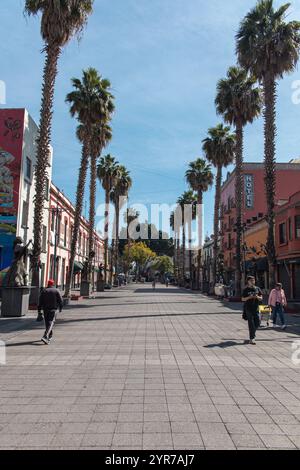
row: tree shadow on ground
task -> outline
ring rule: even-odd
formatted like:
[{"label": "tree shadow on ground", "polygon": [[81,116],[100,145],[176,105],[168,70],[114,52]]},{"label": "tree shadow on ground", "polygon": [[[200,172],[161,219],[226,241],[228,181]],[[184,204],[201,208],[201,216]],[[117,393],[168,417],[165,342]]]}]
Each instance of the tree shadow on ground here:
[{"label": "tree shadow on ground", "polygon": [[191,294],[194,292],[192,291],[187,291],[182,289],[162,288],[157,288],[153,289],[150,287],[148,288],[138,288],[134,289],[134,292],[137,293],[157,294],[178,294],[176,295],[183,294]]},{"label": "tree shadow on ground", "polygon": [[70,319],[58,319],[56,324],[71,323],[83,322],[92,321],[96,321],[117,320],[131,319],[140,318],[151,318],[170,317],[174,317],[181,316],[179,317],[188,316],[213,315],[220,315],[218,314],[226,315],[228,312],[221,312],[209,314],[205,312],[179,312],[177,313],[163,314],[159,313],[155,314],[146,314],[128,315],[124,316],[102,317],[90,317]]}]

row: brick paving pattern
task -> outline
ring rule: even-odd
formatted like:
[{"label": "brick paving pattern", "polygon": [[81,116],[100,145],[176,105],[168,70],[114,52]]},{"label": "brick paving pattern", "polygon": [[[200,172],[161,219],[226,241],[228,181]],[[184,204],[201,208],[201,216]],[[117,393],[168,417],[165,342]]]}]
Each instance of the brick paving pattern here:
[{"label": "brick paving pattern", "polygon": [[289,316],[287,330],[268,328],[258,330],[256,347],[243,343],[247,336],[247,327],[236,305],[229,305],[201,295],[171,287],[158,286],[154,293],[148,284],[138,284],[99,294],[98,298],[74,303],[59,316],[55,329],[55,340],[48,346],[41,344],[42,325],[35,322],[34,312],[24,319],[0,319],[0,339],[7,343],[7,366],[0,366],[0,448],[9,449],[174,449],[300,449],[300,367],[291,362],[292,342],[299,339],[300,327],[299,317]]}]

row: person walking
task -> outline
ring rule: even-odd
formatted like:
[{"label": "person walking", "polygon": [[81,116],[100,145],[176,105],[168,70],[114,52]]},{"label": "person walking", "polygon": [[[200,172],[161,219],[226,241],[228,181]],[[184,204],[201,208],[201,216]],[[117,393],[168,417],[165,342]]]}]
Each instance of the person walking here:
[{"label": "person walking", "polygon": [[38,312],[40,316],[43,309],[44,314],[45,328],[45,332],[41,340],[45,344],[49,344],[53,336],[53,330],[57,308],[61,313],[63,306],[63,301],[60,293],[58,289],[54,287],[55,283],[51,278],[48,282],[48,287],[42,291],[39,299]]},{"label": "person walking", "polygon": [[284,308],[287,304],[286,296],[281,283],[276,283],[275,288],[271,290],[269,297],[268,303],[269,305],[272,309],[272,314],[273,326],[276,327],[277,319],[278,315],[281,322],[281,327],[283,330],[287,328],[285,320]]},{"label": "person walking", "polygon": [[152,287],[154,291],[156,287],[156,279],[154,278],[152,282]]},{"label": "person walking", "polygon": [[255,285],[255,278],[252,276],[247,276],[247,285],[244,290],[242,294],[242,302],[244,302],[244,311],[248,321],[249,334],[250,344],[255,345],[256,343],[255,339],[256,335],[256,330],[258,329],[260,322],[259,323],[258,307],[263,298],[260,288]]},{"label": "person walking", "polygon": [[168,289],[169,286],[169,280],[168,276],[165,280],[165,284]]}]

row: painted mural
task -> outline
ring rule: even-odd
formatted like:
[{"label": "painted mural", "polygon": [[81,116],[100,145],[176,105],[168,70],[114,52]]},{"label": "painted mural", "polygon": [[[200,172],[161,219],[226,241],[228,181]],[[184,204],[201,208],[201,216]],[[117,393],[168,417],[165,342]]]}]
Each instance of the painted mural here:
[{"label": "painted mural", "polygon": [[19,189],[22,157],[23,137],[24,110],[18,109],[9,110],[3,109],[0,112],[0,271],[8,267],[11,264],[13,243],[15,239],[17,226],[17,220],[19,197]]}]

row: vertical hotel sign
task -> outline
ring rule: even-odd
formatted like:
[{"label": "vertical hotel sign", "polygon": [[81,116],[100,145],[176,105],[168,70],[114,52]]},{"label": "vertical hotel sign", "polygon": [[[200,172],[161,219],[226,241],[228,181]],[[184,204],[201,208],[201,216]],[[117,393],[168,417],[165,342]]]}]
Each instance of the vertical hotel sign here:
[{"label": "vertical hotel sign", "polygon": [[0,268],[4,268],[9,266],[11,261],[11,256],[12,244],[16,234],[19,194],[23,139],[24,117],[24,109],[0,109],[0,239],[1,253]]},{"label": "vertical hotel sign", "polygon": [[244,174],[245,182],[245,208],[248,209],[253,209],[254,207],[254,179],[253,174],[246,174],[245,176]]}]

